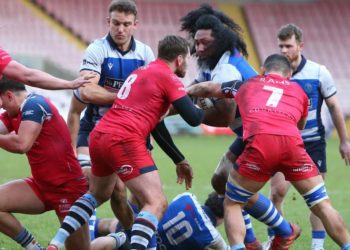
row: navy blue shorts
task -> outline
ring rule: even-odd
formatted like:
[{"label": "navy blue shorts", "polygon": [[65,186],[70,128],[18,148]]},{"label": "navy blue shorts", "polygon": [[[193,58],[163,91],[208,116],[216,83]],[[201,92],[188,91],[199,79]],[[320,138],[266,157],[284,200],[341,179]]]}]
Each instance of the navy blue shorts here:
[{"label": "navy blue shorts", "polygon": [[94,127],[94,123],[90,121],[88,121],[85,117],[80,120],[80,126],[77,139],[77,148],[80,147],[88,147],[88,140],[90,132],[92,131]]},{"label": "navy blue shorts", "polygon": [[230,145],[229,150],[232,153],[236,156],[237,156],[237,157],[241,155],[244,149],[245,145],[242,138],[243,137],[237,136],[233,143]]},{"label": "navy blue shorts", "polygon": [[307,142],[304,142],[304,143],[306,150],[309,155],[317,167],[320,173],[325,173],[327,172],[326,157],[326,142],[323,140],[319,141]]}]

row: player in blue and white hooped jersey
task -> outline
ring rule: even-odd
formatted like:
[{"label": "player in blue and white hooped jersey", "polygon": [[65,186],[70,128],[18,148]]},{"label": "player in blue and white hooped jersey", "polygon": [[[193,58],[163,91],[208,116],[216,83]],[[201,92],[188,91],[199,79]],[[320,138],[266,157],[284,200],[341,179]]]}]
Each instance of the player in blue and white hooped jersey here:
[{"label": "player in blue and white hooped jersey", "polygon": [[[181,19],[182,23],[182,30],[189,32],[194,41],[194,45],[192,50],[196,55],[200,73],[193,84],[206,81],[221,83],[235,81],[244,81],[257,75],[257,73],[249,64],[244,57],[247,56],[246,44],[241,37],[240,28],[236,23],[224,14],[216,10],[214,10],[208,5],[203,5],[199,9],[189,12],[186,16]],[[237,137],[219,163],[213,175],[211,182],[213,187],[218,194],[224,199],[226,182],[233,164],[244,149],[244,144],[242,138],[242,124],[240,118],[239,112],[235,112],[235,106],[234,101],[226,98],[212,99],[214,103],[214,108],[205,110],[204,124],[217,127],[228,126],[237,134]],[[248,249],[258,249],[261,247],[255,236],[250,221],[249,214],[266,224],[272,226],[277,234],[285,236],[292,234],[292,230],[289,224],[277,211],[273,206],[270,200],[263,195],[259,194],[254,196],[243,212],[246,225],[249,229],[246,233],[245,246]]]},{"label": "player in blue and white hooped jersey", "polygon": [[[344,118],[336,94],[336,88],[332,76],[325,66],[305,58],[302,54],[302,50],[304,46],[303,39],[303,32],[299,27],[293,24],[288,24],[281,27],[277,35],[280,52],[290,60],[293,70],[293,74],[291,79],[299,84],[307,95],[309,99],[309,112],[305,129],[301,131],[306,150],[318,168],[324,179],[327,169],[326,164],[326,152],[325,131],[321,117],[321,108],[324,101],[329,110],[340,140],[339,150],[342,157],[345,161],[346,166],[350,164],[350,146]],[[285,182],[283,175],[279,173],[273,177],[271,184],[271,198],[277,208],[281,211],[283,200],[288,190],[290,184]],[[312,249],[323,249],[324,240],[326,235],[325,230],[320,220],[311,213],[310,218],[312,229]]]},{"label": "player in blue and white hooped jersey", "polygon": [[[213,191],[208,197],[202,207],[194,194],[188,193],[183,193],[175,197],[170,203],[163,217],[160,221],[157,228],[157,245],[150,243],[147,249],[167,250],[177,249],[189,250],[228,250],[229,248],[216,228],[222,223],[224,214],[223,205],[217,194]],[[98,238],[91,243],[92,250],[109,249],[118,249],[118,246],[122,245],[125,240],[122,234],[118,233],[113,233],[105,237]],[[134,207],[134,211],[137,212],[137,208]]]},{"label": "player in blue and white hooped jersey", "polygon": [[[94,90],[89,92],[87,88],[82,87],[74,91],[68,117],[68,125],[70,129],[73,145],[77,147],[77,157],[83,168],[85,173],[89,176],[89,170],[90,158],[88,148],[88,136],[94,127],[109,108],[115,97],[117,92],[131,72],[141,66],[143,66],[154,60],[154,56],[150,47],[135,39],[133,35],[137,25],[137,9],[134,1],[112,1],[108,8],[108,16],[107,20],[108,28],[108,32],[106,36],[96,40],[89,45],[85,52],[79,74],[83,76],[92,72],[96,74],[91,85],[95,86]],[[115,192],[112,198],[114,205],[112,207],[115,211],[118,210],[119,219],[128,218],[123,222],[127,223],[131,217],[122,213],[122,211],[126,211],[126,196],[123,191]],[[87,106],[84,116],[80,121],[80,115]],[[93,228],[94,221],[90,220],[91,228]],[[131,215],[131,211],[125,213]]]}]

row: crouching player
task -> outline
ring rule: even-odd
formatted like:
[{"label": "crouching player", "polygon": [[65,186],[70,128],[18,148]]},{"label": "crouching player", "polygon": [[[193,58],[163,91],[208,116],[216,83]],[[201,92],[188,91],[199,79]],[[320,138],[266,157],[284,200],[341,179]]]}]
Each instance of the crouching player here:
[{"label": "crouching player", "polygon": [[[3,78],[0,82],[0,95],[1,107],[6,111],[0,115],[0,147],[10,152],[27,155],[31,169],[32,177],[12,181],[0,186],[0,231],[17,242],[27,250],[35,250],[42,249],[39,244],[20,222],[11,213],[40,214],[53,209],[61,223],[74,201],[87,191],[87,182],[74,155],[67,126],[64,120],[50,101],[39,95],[27,93],[23,84]],[[90,243],[89,238],[88,226],[85,225],[70,236],[66,242],[66,249],[88,249]]]},{"label": "crouching player", "polygon": [[[160,221],[157,228],[157,249],[178,250],[198,250],[202,249],[207,250],[228,250],[229,248],[215,227],[219,226],[223,221],[224,214],[222,201],[214,191],[208,197],[202,207],[198,201],[196,196],[190,193],[183,193],[175,197],[168,207],[163,217]],[[113,233],[105,237],[101,237],[94,240],[91,246],[93,250],[110,250],[117,249],[125,240],[125,234],[120,233]],[[151,243],[146,249],[156,249],[156,246]]]}]

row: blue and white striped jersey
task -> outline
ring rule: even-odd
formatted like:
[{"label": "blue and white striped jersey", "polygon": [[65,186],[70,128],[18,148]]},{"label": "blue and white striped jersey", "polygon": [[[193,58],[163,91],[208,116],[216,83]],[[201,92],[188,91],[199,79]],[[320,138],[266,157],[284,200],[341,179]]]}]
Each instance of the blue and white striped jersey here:
[{"label": "blue and white striped jersey", "polygon": [[305,57],[302,57],[302,60],[298,68],[293,74],[291,80],[297,82],[303,89],[307,95],[309,99],[309,112],[305,129],[301,131],[302,138],[305,142],[312,141],[324,140],[325,134],[325,130],[321,118],[321,108],[324,100],[336,94],[336,88],[332,77],[330,73],[325,66],[321,65],[310,60],[305,59]]},{"label": "blue and white striped jersey", "polygon": [[[96,40],[87,47],[80,70],[89,70],[97,72],[100,76],[99,85],[112,92],[117,92],[121,87],[126,79],[135,69],[148,64],[155,59],[151,48],[143,43],[133,38],[131,42],[131,47],[127,52],[120,51],[109,34],[104,37]],[[102,117],[109,109],[111,105],[93,105],[93,120],[96,124]],[[75,95],[79,100],[79,94],[76,90]]]},{"label": "blue and white striped jersey", "polygon": [[[214,69],[211,70],[207,68],[200,69],[198,76],[195,80],[196,82],[211,81],[220,82],[222,83],[237,80],[244,81],[253,77],[257,75],[257,73],[252,66],[250,66],[243,56],[236,50],[234,53],[227,51],[224,53],[217,64]],[[238,135],[242,135],[242,124],[240,116],[237,111],[235,122],[230,126],[233,131]]]},{"label": "blue and white striped jersey", "polygon": [[229,249],[222,237],[213,224],[193,194],[189,193],[184,193],[175,197],[174,199],[170,204],[166,212],[158,225],[158,244],[157,249],[166,250],[181,250],[181,249],[185,250],[192,249],[190,250],[209,249],[220,249],[224,250]]}]

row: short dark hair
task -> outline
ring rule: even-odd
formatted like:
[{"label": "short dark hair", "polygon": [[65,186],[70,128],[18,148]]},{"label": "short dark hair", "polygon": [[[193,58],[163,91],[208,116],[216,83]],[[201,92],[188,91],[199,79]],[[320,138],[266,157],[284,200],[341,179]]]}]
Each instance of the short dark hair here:
[{"label": "short dark hair", "polygon": [[137,14],[137,7],[134,1],[130,0],[114,0],[110,3],[109,8],[109,13],[113,12],[114,11],[123,12],[129,14],[133,14],[136,18]]},{"label": "short dark hair", "polygon": [[286,77],[290,73],[292,69],[291,64],[287,57],[284,56],[279,54],[272,54],[265,59],[264,63],[263,67],[264,66],[266,72],[276,71],[280,72]]},{"label": "short dark hair", "polygon": [[282,26],[279,31],[277,36],[280,40],[284,41],[291,38],[294,34],[296,41],[300,43],[303,42],[303,32],[301,28],[294,24],[287,24],[283,26]]},{"label": "short dark hair", "polygon": [[158,58],[163,59],[170,62],[174,60],[177,56],[182,55],[186,55],[189,51],[190,44],[189,43],[185,38],[179,36],[173,35],[168,35],[158,42]]},{"label": "short dark hair", "polygon": [[210,209],[215,216],[219,218],[223,218],[224,217],[224,213],[223,200],[219,198],[218,194],[214,191],[208,195],[208,197],[205,202],[204,205],[210,208]]},{"label": "short dark hair", "polygon": [[17,92],[21,91],[25,91],[26,89],[24,84],[4,77],[0,80],[0,94],[1,94],[9,90],[12,91]]}]

